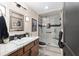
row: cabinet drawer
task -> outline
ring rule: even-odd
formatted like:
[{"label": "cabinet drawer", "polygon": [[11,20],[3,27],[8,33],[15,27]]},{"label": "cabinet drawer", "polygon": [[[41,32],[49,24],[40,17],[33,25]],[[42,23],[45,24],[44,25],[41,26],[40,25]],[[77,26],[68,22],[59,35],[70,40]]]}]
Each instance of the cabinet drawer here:
[{"label": "cabinet drawer", "polygon": [[35,45],[38,44],[39,44],[39,39],[35,40]]},{"label": "cabinet drawer", "polygon": [[29,44],[24,47],[24,53],[30,49],[34,46],[34,42],[33,42]]}]

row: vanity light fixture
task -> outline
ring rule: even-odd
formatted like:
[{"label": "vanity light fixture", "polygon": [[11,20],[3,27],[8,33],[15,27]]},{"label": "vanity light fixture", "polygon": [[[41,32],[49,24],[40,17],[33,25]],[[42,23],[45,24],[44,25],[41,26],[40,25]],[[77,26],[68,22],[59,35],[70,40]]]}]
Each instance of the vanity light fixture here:
[{"label": "vanity light fixture", "polygon": [[16,2],[15,2],[17,7],[21,8],[19,7],[21,7],[26,10],[28,10],[23,6],[21,5]]},{"label": "vanity light fixture", "polygon": [[16,6],[20,8],[22,6],[20,4],[16,4],[18,5]]},{"label": "vanity light fixture", "polygon": [[26,17],[25,20],[28,21],[30,20],[29,17]]}]

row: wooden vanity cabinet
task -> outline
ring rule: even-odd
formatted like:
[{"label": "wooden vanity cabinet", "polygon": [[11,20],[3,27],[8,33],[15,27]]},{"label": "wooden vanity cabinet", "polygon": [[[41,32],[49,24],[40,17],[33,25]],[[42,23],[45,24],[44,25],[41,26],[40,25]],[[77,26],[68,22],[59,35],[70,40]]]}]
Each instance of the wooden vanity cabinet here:
[{"label": "wooden vanity cabinet", "polygon": [[35,40],[34,44],[37,45],[38,44],[39,46],[39,40],[37,40],[39,39]]},{"label": "wooden vanity cabinet", "polygon": [[38,45],[35,45],[31,50],[31,56],[37,56],[39,52],[38,51]]},{"label": "wooden vanity cabinet", "polygon": [[24,47],[24,53],[25,53],[34,46],[34,42],[31,42],[31,43],[25,46]]},{"label": "wooden vanity cabinet", "polygon": [[30,56],[30,50],[26,51],[23,55],[24,56]]},{"label": "wooden vanity cabinet", "polygon": [[18,56],[18,52],[16,51],[11,54],[7,56]]},{"label": "wooden vanity cabinet", "polygon": [[24,54],[23,49],[24,48],[22,48],[18,50],[18,56],[22,56]]},{"label": "wooden vanity cabinet", "polygon": [[31,43],[23,47],[24,48],[24,52],[23,56],[30,56],[31,54],[31,48],[34,47],[34,42],[31,42]]},{"label": "wooden vanity cabinet", "polygon": [[36,40],[34,43],[34,47],[31,48],[31,56],[35,56],[38,55],[39,51],[39,40]]},{"label": "wooden vanity cabinet", "polygon": [[9,55],[10,56],[34,56],[38,55],[39,51],[39,39],[38,39],[34,41],[25,46],[21,48]]},{"label": "wooden vanity cabinet", "polygon": [[16,51],[9,55],[10,56],[22,56],[23,54],[23,48],[20,48],[20,49]]}]

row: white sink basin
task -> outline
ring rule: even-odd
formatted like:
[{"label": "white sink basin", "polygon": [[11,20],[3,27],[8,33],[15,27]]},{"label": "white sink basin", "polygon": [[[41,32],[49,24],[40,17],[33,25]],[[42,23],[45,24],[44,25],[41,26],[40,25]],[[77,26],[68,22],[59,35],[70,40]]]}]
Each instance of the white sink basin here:
[{"label": "white sink basin", "polygon": [[32,39],[31,37],[26,37],[12,41],[14,43],[18,45],[22,45],[21,44],[30,42]]}]

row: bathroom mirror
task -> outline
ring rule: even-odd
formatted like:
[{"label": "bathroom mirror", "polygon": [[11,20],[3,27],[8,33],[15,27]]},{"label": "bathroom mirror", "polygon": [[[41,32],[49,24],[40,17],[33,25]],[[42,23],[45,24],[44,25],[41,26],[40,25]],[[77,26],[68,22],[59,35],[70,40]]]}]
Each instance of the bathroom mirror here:
[{"label": "bathroom mirror", "polygon": [[10,31],[24,31],[24,16],[11,10],[10,11]]}]

